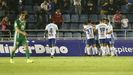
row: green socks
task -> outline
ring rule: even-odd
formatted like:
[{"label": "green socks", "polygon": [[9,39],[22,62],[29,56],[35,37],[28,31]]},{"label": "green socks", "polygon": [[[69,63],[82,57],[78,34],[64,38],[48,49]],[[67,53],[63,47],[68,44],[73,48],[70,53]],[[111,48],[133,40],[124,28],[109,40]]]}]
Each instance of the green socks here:
[{"label": "green socks", "polygon": [[28,60],[30,57],[30,55],[29,50],[24,51],[26,52],[26,56]]},{"label": "green socks", "polygon": [[[30,55],[29,50],[27,50],[25,51],[27,59],[31,58],[30,57]],[[10,55],[10,56],[12,60],[15,55],[15,51],[12,51]]]},{"label": "green socks", "polygon": [[10,55],[10,56],[12,60],[15,55],[15,51],[12,51]]}]

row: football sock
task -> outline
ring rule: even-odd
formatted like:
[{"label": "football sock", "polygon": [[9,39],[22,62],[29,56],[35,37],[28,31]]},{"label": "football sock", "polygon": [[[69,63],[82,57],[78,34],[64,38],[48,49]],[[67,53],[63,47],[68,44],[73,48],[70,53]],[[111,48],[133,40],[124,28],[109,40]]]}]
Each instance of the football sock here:
[{"label": "football sock", "polygon": [[98,49],[95,47],[94,46],[95,54],[98,54]]},{"label": "football sock", "polygon": [[105,56],[105,47],[101,46],[102,54],[102,56]]},{"label": "football sock", "polygon": [[110,55],[110,51],[108,45],[105,50],[106,51],[106,55]]},{"label": "football sock", "polygon": [[91,47],[87,47],[87,54],[90,55],[91,55]]},{"label": "football sock", "polygon": [[95,55],[99,52],[97,52],[97,48],[95,47],[92,48],[93,55]]},{"label": "football sock", "polygon": [[30,58],[30,54],[28,49],[24,52],[26,52],[26,56],[28,60]]},{"label": "football sock", "polygon": [[51,56],[53,56],[55,52],[54,51],[53,47],[49,49],[51,50]]},{"label": "football sock", "polygon": [[12,60],[15,55],[15,51],[16,50],[12,51],[10,55],[10,56]]},{"label": "football sock", "polygon": [[115,48],[113,47],[111,47],[111,54],[112,56],[117,55],[117,52]]}]

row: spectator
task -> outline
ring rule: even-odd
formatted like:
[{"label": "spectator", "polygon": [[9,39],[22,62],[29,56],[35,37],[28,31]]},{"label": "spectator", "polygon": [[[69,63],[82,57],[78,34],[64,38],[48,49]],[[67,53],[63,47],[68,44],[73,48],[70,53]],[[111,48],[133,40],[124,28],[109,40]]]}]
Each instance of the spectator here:
[{"label": "spectator", "polygon": [[49,6],[48,2],[44,0],[44,1],[45,2],[41,3],[41,7],[40,5],[42,12],[47,13],[48,11],[48,4]]},{"label": "spectator", "polygon": [[5,16],[2,20],[0,24],[2,28],[2,32],[3,36],[4,36],[8,34],[7,29],[8,29],[8,25],[10,25],[10,23],[7,16]]},{"label": "spectator", "polygon": [[131,0],[132,2],[129,2],[128,5],[128,12],[133,12],[133,8],[132,10],[133,7],[133,0]]},{"label": "spectator", "polygon": [[128,27],[128,23],[129,21],[127,17],[125,16],[123,16],[121,22],[122,28],[127,29]]},{"label": "spectator", "polygon": [[109,14],[115,14],[116,8],[114,2],[114,0],[110,0],[109,9]]},{"label": "spectator", "polygon": [[44,0],[43,4],[42,2],[41,4],[40,8],[41,6],[40,16],[42,20],[42,24],[43,28],[44,28],[47,22],[47,19],[46,14],[48,14],[49,7],[48,9],[49,3],[48,2]]},{"label": "spectator", "polygon": [[115,5],[116,10],[121,10],[123,14],[124,13],[127,13],[128,7],[127,8],[128,0],[114,0],[114,5],[115,3],[114,7]]},{"label": "spectator", "polygon": [[55,12],[57,8],[57,4],[52,0],[49,0],[48,4],[49,2],[49,7],[48,5],[49,9],[48,12],[49,18],[50,20],[53,13],[54,15],[54,11]]},{"label": "spectator", "polygon": [[70,13],[70,0],[64,0],[63,4],[62,5],[62,9],[63,13]]},{"label": "spectator", "polygon": [[74,5],[75,13],[79,15],[80,15],[82,11],[81,0],[72,0],[74,1]]},{"label": "spectator", "polygon": [[60,30],[62,28],[63,18],[62,14],[60,10],[61,9],[57,9],[57,10],[52,17],[52,20],[56,23],[54,24],[58,24],[57,25]]},{"label": "spectator", "polygon": [[113,3],[116,11],[119,10],[120,10],[120,1],[122,0],[113,0]]},{"label": "spectator", "polygon": [[19,0],[7,0],[7,5],[9,9],[9,11],[15,11],[13,12],[18,13],[19,12],[18,8],[19,8],[18,2],[19,4]]},{"label": "spectator", "polygon": [[62,6],[63,0],[54,0],[55,4],[57,5],[57,9],[60,9]]},{"label": "spectator", "polygon": [[24,8],[24,0],[19,0],[19,11],[22,11]]},{"label": "spectator", "polygon": [[5,0],[1,0],[0,3],[0,10],[4,11],[2,12],[4,13],[0,14],[2,16],[6,16],[4,15],[8,14],[8,9],[7,2]]},{"label": "spectator", "polygon": [[122,28],[124,29],[123,34],[124,32],[124,37],[126,38],[128,26],[128,22],[129,22],[128,18],[125,16],[124,15],[121,21]]},{"label": "spectator", "polygon": [[108,0],[100,0],[101,11],[99,12],[102,14],[108,14],[109,12],[109,7],[110,1]]},{"label": "spectator", "polygon": [[41,8],[38,3],[35,3],[34,9],[36,18],[37,20],[36,24],[36,28],[40,29],[41,27],[42,29],[43,24],[41,23],[43,23],[41,11]]},{"label": "spectator", "polygon": [[128,7],[127,3],[128,5],[128,0],[120,0],[121,4],[121,9],[122,13],[127,13],[128,11]]},{"label": "spectator", "polygon": [[8,8],[6,1],[3,0],[2,3],[2,8],[3,10],[7,10]]},{"label": "spectator", "polygon": [[115,28],[117,29],[121,29],[121,22],[122,16],[121,12],[117,10],[115,15],[113,16]]},{"label": "spectator", "polygon": [[[96,10],[95,5],[96,7],[95,2],[94,0],[88,0],[87,5],[87,9],[88,11],[87,12],[91,14],[91,13],[95,13],[95,8]],[[85,10],[86,10],[86,9],[85,8]]]}]

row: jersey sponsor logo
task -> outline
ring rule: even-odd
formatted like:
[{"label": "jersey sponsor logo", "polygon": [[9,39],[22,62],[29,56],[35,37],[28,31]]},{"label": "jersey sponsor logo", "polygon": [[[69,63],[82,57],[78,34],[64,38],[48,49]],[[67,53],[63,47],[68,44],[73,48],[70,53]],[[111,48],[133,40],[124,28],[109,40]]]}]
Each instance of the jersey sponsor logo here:
[{"label": "jersey sponsor logo", "polygon": [[[36,52],[34,53],[39,54],[43,54],[44,53],[49,54],[51,52],[49,47],[47,45],[46,47],[40,44],[34,44],[34,46],[29,46],[29,49],[30,53]],[[0,44],[0,53],[2,54],[6,53],[10,53],[10,52],[13,48],[13,46],[9,46],[8,44],[2,45],[4,44]],[[55,51],[56,54],[67,54],[68,52],[68,48],[64,46],[59,47],[55,46],[56,47],[53,47]],[[25,51],[23,50],[25,50],[23,46],[20,46],[18,50],[17,49],[16,53],[20,52],[21,53],[25,53]]]}]

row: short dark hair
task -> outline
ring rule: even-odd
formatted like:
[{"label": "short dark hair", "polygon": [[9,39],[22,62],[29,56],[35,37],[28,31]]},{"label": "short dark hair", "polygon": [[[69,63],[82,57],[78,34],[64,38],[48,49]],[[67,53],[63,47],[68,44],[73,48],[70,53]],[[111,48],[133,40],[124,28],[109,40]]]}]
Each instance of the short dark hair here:
[{"label": "short dark hair", "polygon": [[92,23],[92,22],[89,18],[88,23]]},{"label": "short dark hair", "polygon": [[109,22],[109,19],[104,19],[108,22]]},{"label": "short dark hair", "polygon": [[27,11],[24,10],[20,12],[20,15],[25,15],[25,19],[28,19],[29,16]]},{"label": "short dark hair", "polygon": [[87,25],[88,24],[87,20],[85,23],[84,21],[84,25]]},{"label": "short dark hair", "polygon": [[51,19],[49,19],[49,23],[52,23],[54,21]]}]

